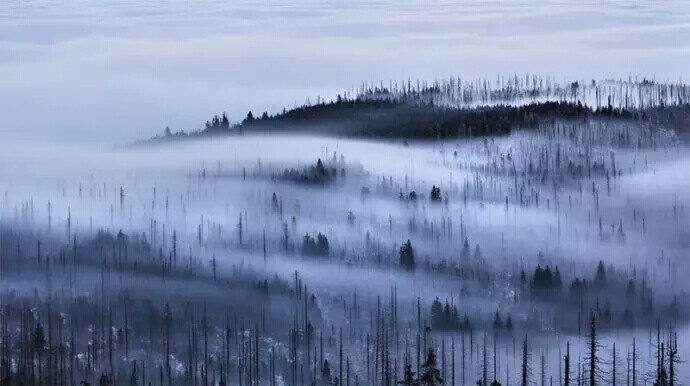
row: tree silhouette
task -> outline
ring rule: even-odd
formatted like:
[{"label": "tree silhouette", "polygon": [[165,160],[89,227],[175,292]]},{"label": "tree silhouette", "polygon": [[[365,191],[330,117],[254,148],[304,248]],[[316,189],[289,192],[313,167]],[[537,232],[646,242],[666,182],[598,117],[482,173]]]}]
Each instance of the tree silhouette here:
[{"label": "tree silhouette", "polygon": [[499,311],[496,311],[494,316],[493,327],[494,331],[497,332],[503,330],[504,326],[504,325],[500,316]]},{"label": "tree silhouette", "polygon": [[249,111],[246,116],[246,117],[242,123],[244,125],[253,123],[255,119],[251,111]]},{"label": "tree silhouette", "polygon": [[415,270],[415,260],[414,251],[409,238],[408,241],[401,246],[399,251],[400,263],[401,266],[408,270]]},{"label": "tree silhouette", "polygon": [[406,361],[404,368],[403,380],[399,381],[398,380],[398,384],[407,385],[419,385],[419,381],[415,380],[414,378],[415,374],[412,370],[411,364],[410,363]]},{"label": "tree silhouette", "polygon": [[461,262],[465,263],[469,262],[469,259],[471,254],[469,244],[467,237],[465,237],[463,244],[463,248],[462,248],[460,257],[461,261]]},{"label": "tree silhouette", "polygon": [[220,123],[220,127],[225,130],[228,130],[230,126],[228,118],[225,112],[222,115],[222,117]]},{"label": "tree silhouette", "polygon": [[432,347],[428,349],[427,357],[422,367],[422,371],[421,375],[419,379],[420,384],[430,386],[443,384],[443,380],[441,377],[441,373],[436,364],[436,355]]},{"label": "tree silhouette", "polygon": [[104,372],[99,379],[99,386],[108,386],[112,385],[112,381],[111,377],[107,375]]},{"label": "tree silhouette", "polygon": [[604,265],[602,261],[599,261],[594,281],[594,286],[596,290],[600,290],[603,289],[606,284],[606,271]]},{"label": "tree silhouette", "polygon": [[431,322],[432,328],[437,329],[441,329],[444,327],[445,321],[443,313],[443,306],[438,297],[432,302],[431,307]]},{"label": "tree silhouette", "polygon": [[302,248],[302,253],[307,256],[313,256],[328,257],[330,250],[328,240],[326,236],[319,232],[317,235],[316,239],[311,236],[307,234],[303,237]]},{"label": "tree silhouette", "polygon": [[332,382],[332,377],[331,372],[330,365],[327,359],[325,359],[322,366],[321,371],[321,379],[324,383],[329,384]]},{"label": "tree silhouette", "polygon": [[431,191],[430,196],[430,200],[433,202],[440,202],[442,198],[441,199],[441,195],[440,188],[433,185]]}]

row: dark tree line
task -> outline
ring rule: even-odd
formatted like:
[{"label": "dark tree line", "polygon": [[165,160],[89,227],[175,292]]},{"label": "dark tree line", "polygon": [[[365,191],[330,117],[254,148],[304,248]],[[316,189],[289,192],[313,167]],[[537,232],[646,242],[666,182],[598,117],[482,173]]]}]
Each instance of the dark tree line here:
[{"label": "dark tree line", "polygon": [[367,137],[417,138],[443,138],[474,137],[507,134],[516,129],[537,127],[541,123],[548,122],[553,119],[581,119],[592,117],[631,119],[637,117],[631,111],[610,107],[598,109],[592,109],[579,103],[559,102],[533,103],[521,106],[490,106],[471,109],[440,106],[429,103],[418,103],[396,101],[381,99],[358,99],[354,100],[344,100],[300,107],[262,119],[245,119],[241,125],[243,131],[262,130],[315,129],[321,127],[328,127],[337,134]]},{"label": "dark tree line", "polygon": [[591,278],[573,277],[568,286],[564,286],[562,277],[558,266],[538,265],[530,278],[522,269],[520,273],[520,284],[523,293],[528,293],[531,300],[547,302],[557,305],[564,311],[553,321],[563,327],[570,326],[580,332],[585,326],[584,316],[591,308],[598,319],[599,328],[604,329],[619,327],[633,328],[640,325],[652,325],[656,319],[661,317],[670,320],[686,320],[690,311],[681,299],[687,299],[687,294],[674,295],[669,302],[661,306],[655,306],[655,297],[644,278],[639,281],[625,277],[611,268],[607,269],[601,260],[597,265],[594,274]]},{"label": "dark tree line", "polygon": [[328,257],[330,251],[329,246],[328,240],[326,236],[319,232],[315,238],[307,234],[303,238],[302,247],[302,251],[305,256],[313,256]]},{"label": "dark tree line", "polygon": [[320,186],[324,186],[335,182],[339,179],[344,179],[347,173],[344,168],[337,169],[337,167],[325,165],[323,161],[319,158],[315,164],[301,169],[297,169],[293,168],[289,169],[285,169],[282,173],[272,176],[272,180],[279,180],[308,185]]},{"label": "dark tree line", "polygon": [[[183,131],[173,134],[167,126],[163,136],[156,139],[168,139],[180,137],[227,134],[240,134],[252,132],[309,131],[348,136],[371,138],[405,138],[430,139],[482,137],[508,134],[515,130],[536,128],[556,120],[583,120],[591,118],[630,120],[648,120],[652,117],[659,117],[660,113],[653,114],[607,105],[595,109],[578,102],[552,101],[546,102],[535,102],[519,106],[495,105],[472,108],[443,106],[422,100],[398,100],[383,98],[361,97],[354,99],[339,98],[335,101],[304,105],[271,116],[265,112],[257,118],[250,111],[242,121],[232,126],[225,113],[206,122],[203,129],[187,134]],[[679,119],[666,119],[675,122]]]},{"label": "dark tree line", "polygon": [[472,327],[468,316],[466,313],[461,317],[456,305],[451,305],[446,300],[445,305],[437,298],[432,302],[430,311],[431,319],[431,325],[432,329],[440,331],[463,331],[468,332]]}]

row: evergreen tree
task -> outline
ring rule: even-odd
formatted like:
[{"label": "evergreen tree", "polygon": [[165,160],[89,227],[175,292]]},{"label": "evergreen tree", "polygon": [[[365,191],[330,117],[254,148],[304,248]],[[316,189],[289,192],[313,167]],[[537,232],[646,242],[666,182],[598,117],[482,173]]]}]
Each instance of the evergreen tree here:
[{"label": "evergreen tree", "polygon": [[404,268],[408,270],[415,270],[415,262],[414,251],[409,238],[408,241],[401,246],[399,252],[400,261],[400,265]]},{"label": "evergreen tree", "polygon": [[109,376],[104,373],[103,373],[100,378],[99,381],[99,386],[108,386],[112,385],[112,380]]},{"label": "evergreen tree", "polygon": [[415,372],[412,371],[412,368],[410,363],[406,361],[404,368],[404,371],[403,380],[398,382],[399,384],[406,385],[417,385],[420,383],[414,379]]},{"label": "evergreen tree", "polygon": [[319,232],[317,236],[317,248],[320,254],[324,256],[328,256],[329,252],[329,245],[328,240],[325,235]]},{"label": "evergreen tree", "polygon": [[[42,356],[46,345],[46,341],[44,329],[40,322],[38,322],[35,328],[34,333],[32,338],[33,342],[33,347],[38,357],[38,364],[39,372],[38,376],[40,383],[41,374],[40,370],[42,366]],[[33,355],[32,358],[33,361]]]},{"label": "evergreen tree", "polygon": [[40,322],[38,322],[35,328],[33,336],[33,347],[39,355],[42,353],[45,348],[46,341],[44,329]]},{"label": "evergreen tree", "polygon": [[429,347],[426,360],[422,366],[422,373],[419,379],[420,383],[427,386],[442,385],[443,381],[440,370],[437,368],[436,359],[436,355],[433,349]]},{"label": "evergreen tree", "polygon": [[498,310],[495,313],[493,324],[493,328],[495,332],[497,332],[503,330],[504,326]]},{"label": "evergreen tree", "polygon": [[332,379],[330,365],[327,359],[323,361],[323,364],[321,370],[321,379],[324,383],[329,384],[331,383]]},{"label": "evergreen tree", "polygon": [[630,301],[634,300],[636,290],[635,285],[632,279],[630,279],[626,287],[626,297],[628,301]]},{"label": "evergreen tree", "polygon": [[452,308],[451,323],[451,327],[454,328],[458,328],[460,323],[459,314],[459,312],[457,306],[454,305]]},{"label": "evergreen tree", "polygon": [[506,319],[505,327],[506,331],[511,332],[514,330],[514,327],[510,313],[508,313]]},{"label": "evergreen tree", "polygon": [[441,329],[444,323],[443,310],[443,306],[438,297],[432,302],[431,309],[431,324],[434,329]]},{"label": "evergreen tree", "polygon": [[430,197],[430,198],[432,202],[440,202],[442,198],[441,199],[441,195],[440,188],[433,185],[431,190]]},{"label": "evergreen tree", "polygon": [[463,244],[463,249],[462,247],[460,258],[461,258],[461,262],[465,263],[469,262],[470,256],[471,254],[469,244],[467,237],[465,237]]},{"label": "evergreen tree", "polygon": [[254,117],[251,111],[250,110],[247,114],[246,118],[244,119],[243,124],[249,124],[253,123],[254,119]]},{"label": "evergreen tree", "polygon": [[559,292],[559,294],[562,289],[562,281],[561,274],[559,270],[558,266],[556,266],[554,271],[553,278],[553,289],[558,291]]},{"label": "evergreen tree", "polygon": [[606,271],[604,265],[602,261],[599,261],[595,277],[594,282],[595,289],[599,290],[603,289],[606,284]]},{"label": "evergreen tree", "polygon": [[472,327],[469,318],[467,314],[464,314],[463,320],[461,324],[460,325],[460,329],[463,331],[470,331],[470,330]]},{"label": "evergreen tree", "polygon": [[328,257],[329,253],[329,244],[326,236],[319,232],[315,240],[312,236],[307,234],[303,237],[302,248],[302,253],[307,256],[317,256]]},{"label": "evergreen tree", "polygon": [[479,245],[477,244],[475,247],[475,249],[473,255],[473,261],[478,264],[483,262],[483,254]]},{"label": "evergreen tree", "polygon": [[446,302],[443,311],[443,328],[446,329],[450,328],[452,324],[451,321],[452,323],[451,309],[449,304],[447,300]]}]

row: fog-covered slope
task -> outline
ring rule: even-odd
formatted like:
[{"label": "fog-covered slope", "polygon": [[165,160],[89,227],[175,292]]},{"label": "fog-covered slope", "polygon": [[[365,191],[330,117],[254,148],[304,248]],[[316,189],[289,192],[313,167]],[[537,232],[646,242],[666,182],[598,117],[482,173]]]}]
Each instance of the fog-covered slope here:
[{"label": "fog-covered slope", "polygon": [[[654,372],[655,334],[650,334],[659,321],[666,350],[674,340],[665,332],[671,322],[682,344],[689,315],[685,281],[688,228],[684,218],[688,185],[679,177],[688,165],[687,148],[671,132],[611,121],[562,121],[501,137],[401,144],[308,136],[258,134],[177,142],[164,146],[112,150],[27,143],[4,144],[2,155],[3,182],[2,219],[2,271],[7,309],[3,320],[22,331],[53,329],[46,344],[58,364],[30,355],[44,377],[67,379],[67,369],[74,368],[73,379],[98,379],[101,374],[127,380],[135,367],[137,380],[163,378],[185,383],[224,378],[228,382],[290,383],[323,379],[324,360],[329,360],[332,377],[385,382],[403,379],[403,362],[424,362],[425,347],[435,348],[444,377],[467,382],[481,380],[485,338],[488,374],[492,376],[495,341],[497,378],[514,382],[521,374],[520,342],[527,336],[533,380],[541,377],[540,357],[544,356],[544,377],[562,378],[566,341],[585,367],[591,314],[601,341],[601,378],[609,380],[611,349],[616,341],[619,377],[626,372],[626,356],[635,341],[637,382]],[[73,324],[94,330],[74,329],[75,364],[59,363],[60,346],[73,347],[67,331]],[[14,346],[5,356],[22,359],[20,337],[9,334]],[[676,379],[687,379],[684,364],[676,364]],[[30,323],[22,305],[32,304]],[[571,380],[579,373],[572,358]]]}]

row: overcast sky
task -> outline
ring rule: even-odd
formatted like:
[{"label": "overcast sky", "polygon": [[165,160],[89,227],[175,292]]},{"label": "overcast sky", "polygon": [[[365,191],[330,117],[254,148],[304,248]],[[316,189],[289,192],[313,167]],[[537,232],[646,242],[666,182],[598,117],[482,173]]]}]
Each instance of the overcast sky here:
[{"label": "overcast sky", "polygon": [[556,1],[530,1],[527,6],[511,1],[444,1],[434,2],[383,0],[366,5],[359,1],[282,1],[269,2],[164,0],[137,5],[130,1],[57,0],[8,0],[0,3],[0,135],[14,137],[95,141],[105,143],[122,143],[161,132],[167,124],[174,130],[197,128],[213,113],[227,111],[234,122],[248,111],[278,111],[319,95],[330,97],[365,80],[379,80],[457,76],[468,78],[531,73],[549,75],[561,79],[642,76],[676,80],[685,75],[690,58],[690,10],[688,3],[679,1],[579,2],[577,6],[566,6]]}]

